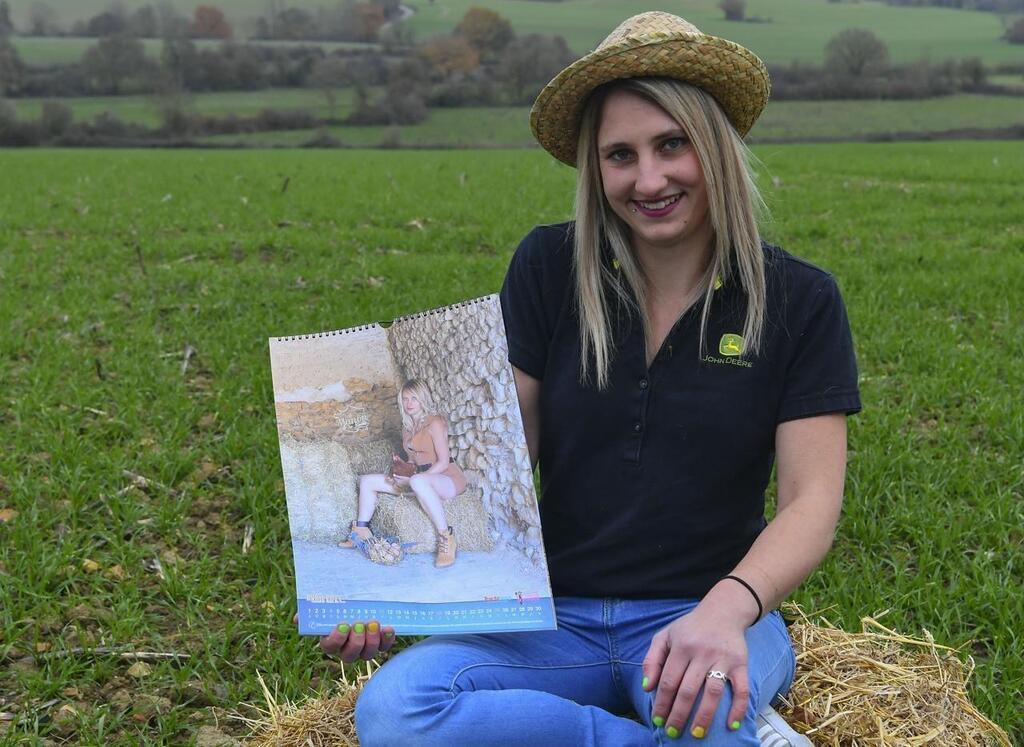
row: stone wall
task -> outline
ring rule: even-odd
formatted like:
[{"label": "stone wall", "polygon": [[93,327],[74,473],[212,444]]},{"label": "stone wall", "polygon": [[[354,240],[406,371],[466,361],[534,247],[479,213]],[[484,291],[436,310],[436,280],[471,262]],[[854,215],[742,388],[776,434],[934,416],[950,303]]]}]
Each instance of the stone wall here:
[{"label": "stone wall", "polygon": [[533,493],[533,481],[511,368],[507,361],[507,347],[498,297],[491,296],[471,302],[399,320],[387,330],[392,356],[402,381],[416,378],[425,382],[440,413],[448,417],[452,458],[464,469],[471,484],[479,485],[491,523],[490,531],[495,540],[517,548],[539,564],[543,559],[539,515]]}]

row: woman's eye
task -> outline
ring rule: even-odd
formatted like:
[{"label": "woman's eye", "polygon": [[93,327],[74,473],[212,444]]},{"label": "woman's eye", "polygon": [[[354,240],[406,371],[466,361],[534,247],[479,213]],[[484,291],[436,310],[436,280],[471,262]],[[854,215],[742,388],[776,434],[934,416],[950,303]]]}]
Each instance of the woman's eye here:
[{"label": "woman's eye", "polygon": [[669,151],[681,150],[686,144],[686,140],[681,137],[674,137],[668,139],[663,142],[663,149]]},{"label": "woman's eye", "polygon": [[624,149],[618,149],[620,150],[613,151],[608,154],[607,158],[612,161],[621,162],[629,160],[631,157],[631,151]]}]

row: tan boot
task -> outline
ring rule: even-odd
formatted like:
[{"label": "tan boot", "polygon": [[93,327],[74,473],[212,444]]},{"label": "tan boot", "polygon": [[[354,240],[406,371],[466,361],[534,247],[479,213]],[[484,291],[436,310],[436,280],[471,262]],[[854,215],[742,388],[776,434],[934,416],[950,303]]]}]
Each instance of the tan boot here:
[{"label": "tan boot", "polygon": [[456,542],[451,525],[446,532],[437,534],[437,547],[436,552],[435,567],[440,568],[451,566],[455,562],[456,554]]},{"label": "tan boot", "polygon": [[373,537],[372,531],[367,527],[361,527],[357,526],[357,521],[352,521],[350,529],[350,537],[338,544],[341,548],[352,549],[356,547],[355,543],[352,541],[351,536],[353,533],[362,540],[366,541]]}]

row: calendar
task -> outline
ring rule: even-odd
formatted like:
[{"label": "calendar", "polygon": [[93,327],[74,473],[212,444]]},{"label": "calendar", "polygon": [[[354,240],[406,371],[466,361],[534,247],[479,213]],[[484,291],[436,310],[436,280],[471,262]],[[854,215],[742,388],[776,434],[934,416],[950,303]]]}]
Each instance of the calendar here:
[{"label": "calendar", "polygon": [[556,627],[535,488],[497,296],[493,295],[398,318],[388,323],[271,338],[269,343],[284,490],[292,542],[300,634],[325,635],[340,623],[377,621],[403,635],[542,630]]}]

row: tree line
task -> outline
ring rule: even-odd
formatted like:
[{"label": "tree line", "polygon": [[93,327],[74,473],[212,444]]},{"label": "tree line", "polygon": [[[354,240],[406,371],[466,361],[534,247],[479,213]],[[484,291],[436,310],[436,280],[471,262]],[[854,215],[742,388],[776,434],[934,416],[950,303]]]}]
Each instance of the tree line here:
[{"label": "tree line", "polygon": [[[518,36],[507,19],[490,9],[470,8],[450,34],[415,43],[405,32],[394,31],[378,45],[339,49],[329,53],[316,44],[271,45],[223,40],[215,45],[201,45],[188,36],[164,37],[158,55],[149,55],[141,39],[120,32],[100,39],[75,64],[27,66],[0,24],[0,96],[48,98],[95,95],[154,94],[163,124],[155,129],[129,127],[110,114],[88,125],[72,127],[71,109],[57,102],[47,104],[37,124],[18,122],[10,105],[3,112],[0,141],[52,142],[75,135],[75,143],[106,138],[163,139],[275,129],[308,129],[325,124],[378,125],[414,124],[426,118],[431,107],[529,105],[543,86],[575,56],[561,36],[534,34]],[[961,92],[994,92],[1001,89],[988,85],[986,67],[977,59],[891,64],[885,43],[867,29],[846,29],[827,42],[823,65],[799,63],[770,67],[774,99],[918,98]],[[188,110],[187,93],[259,89],[271,87],[306,87],[322,93],[329,115],[320,118],[306,112],[268,110],[252,117],[209,117]],[[355,104],[342,115],[338,105],[340,92],[349,89]],[[1002,70],[1024,73],[1024,65],[1006,65]]]}]

